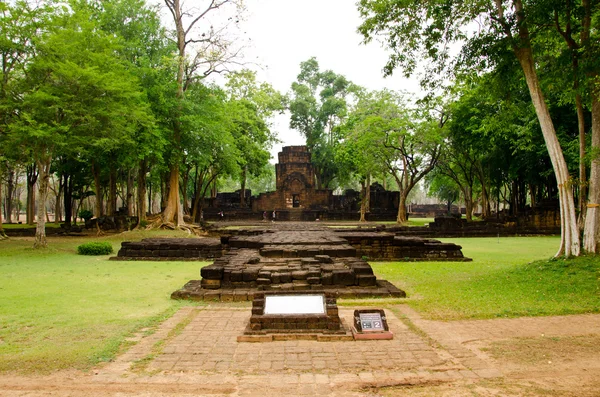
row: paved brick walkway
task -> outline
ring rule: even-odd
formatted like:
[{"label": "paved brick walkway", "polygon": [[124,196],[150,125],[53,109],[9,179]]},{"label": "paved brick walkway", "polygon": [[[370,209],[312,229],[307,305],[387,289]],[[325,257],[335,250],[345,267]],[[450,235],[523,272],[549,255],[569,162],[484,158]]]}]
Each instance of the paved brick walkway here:
[{"label": "paved brick walkway", "polygon": [[[362,387],[487,378],[501,376],[500,372],[483,361],[474,367],[465,366],[463,356],[455,356],[414,332],[389,310],[385,310],[389,326],[395,339],[386,341],[328,342],[298,340],[281,342],[240,343],[235,340],[243,331],[250,317],[249,308],[232,308],[218,303],[202,308],[184,308],[162,325],[157,333],[145,338],[116,361],[99,372],[93,379],[98,382],[108,382],[125,375],[128,381],[143,382],[151,379],[154,383],[171,382],[198,382],[216,393],[219,388],[235,390],[241,395],[329,395],[367,395],[356,390],[358,384]],[[341,308],[340,315],[347,324],[351,323],[353,309]],[[136,361],[146,363],[142,367]]]},{"label": "paved brick walkway", "polygon": [[[150,397],[189,396],[380,396],[375,390],[387,386],[420,385],[415,390],[422,390],[427,395],[428,386],[445,385],[479,385],[483,382],[503,382],[510,385],[510,374],[502,374],[497,363],[478,348],[478,341],[491,341],[519,337],[600,334],[600,315],[443,322],[423,319],[406,305],[397,305],[385,310],[394,339],[387,341],[325,342],[296,340],[283,342],[241,343],[235,340],[243,332],[250,315],[250,308],[216,303],[205,307],[185,307],[165,322],[151,335],[139,337],[136,344],[113,362],[97,370],[90,376],[31,378],[5,380],[0,377],[0,395],[9,397],[52,396],[88,397],[97,395],[119,397],[127,396]],[[340,308],[340,315],[348,325],[351,320],[353,308]],[[574,322],[582,326],[565,331],[565,325]],[[471,395],[472,389],[467,387],[464,393],[442,395]],[[504,395],[500,392],[482,395]]]}]

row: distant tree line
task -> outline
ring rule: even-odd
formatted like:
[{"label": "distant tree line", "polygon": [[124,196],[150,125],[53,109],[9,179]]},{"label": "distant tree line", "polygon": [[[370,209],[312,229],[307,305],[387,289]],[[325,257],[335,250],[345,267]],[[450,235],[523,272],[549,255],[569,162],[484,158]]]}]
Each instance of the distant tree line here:
[{"label": "distant tree line", "polygon": [[[258,82],[254,72],[243,69],[231,72],[232,65],[241,63],[239,44],[229,39],[225,32],[233,29],[243,8],[234,0],[207,1],[188,10],[178,1],[166,0],[164,5],[174,18],[172,27],[162,26],[158,7],[148,5],[144,0],[85,0],[53,1],[0,2],[1,61],[0,96],[0,192],[8,192],[9,200],[0,200],[10,221],[13,194],[19,173],[25,176],[27,188],[27,222],[32,224],[35,202],[37,206],[36,248],[46,246],[45,228],[48,194],[53,193],[57,216],[64,213],[63,223],[71,224],[83,199],[94,195],[94,216],[114,215],[119,201],[143,222],[146,218],[149,200],[160,192],[162,215],[155,223],[182,226],[184,214],[198,220],[201,213],[202,198],[216,189],[217,179],[226,178],[237,180],[243,189],[247,179],[268,172],[269,149],[275,140],[269,121],[272,115],[284,109],[286,99],[268,84]],[[206,78],[215,73],[227,73],[227,84],[223,87],[208,83]],[[226,22],[221,26],[210,25],[207,17],[216,12]],[[4,236],[0,215],[0,235]]]}]

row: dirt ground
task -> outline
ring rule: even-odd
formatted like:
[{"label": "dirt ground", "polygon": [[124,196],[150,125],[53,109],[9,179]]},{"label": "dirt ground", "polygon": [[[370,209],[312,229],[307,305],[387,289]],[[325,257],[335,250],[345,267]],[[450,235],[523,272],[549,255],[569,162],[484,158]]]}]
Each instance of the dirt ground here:
[{"label": "dirt ground", "polygon": [[[249,320],[250,308],[215,303],[201,308],[183,308],[151,334],[134,338],[135,344],[112,362],[85,373],[71,371],[32,377],[0,375],[0,397],[53,396],[88,397],[92,396],[137,397],[195,396],[502,396],[600,396],[600,315],[592,315],[442,322],[423,319],[406,305],[396,305],[385,310],[394,339],[390,341],[323,342],[300,340],[254,343],[236,342]],[[342,308],[339,313],[346,323],[351,323],[353,308]]]}]

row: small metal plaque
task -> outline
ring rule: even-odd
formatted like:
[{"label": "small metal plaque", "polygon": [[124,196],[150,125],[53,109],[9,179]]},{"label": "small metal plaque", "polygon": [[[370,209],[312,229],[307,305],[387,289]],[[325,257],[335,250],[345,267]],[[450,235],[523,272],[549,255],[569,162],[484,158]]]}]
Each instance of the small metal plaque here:
[{"label": "small metal plaque", "polygon": [[382,332],[389,331],[384,311],[379,309],[377,310],[356,310],[354,313],[354,323],[355,327],[358,332]]},{"label": "small metal plaque", "polygon": [[265,296],[265,301],[264,314],[325,314],[324,295],[272,295],[270,296]]}]

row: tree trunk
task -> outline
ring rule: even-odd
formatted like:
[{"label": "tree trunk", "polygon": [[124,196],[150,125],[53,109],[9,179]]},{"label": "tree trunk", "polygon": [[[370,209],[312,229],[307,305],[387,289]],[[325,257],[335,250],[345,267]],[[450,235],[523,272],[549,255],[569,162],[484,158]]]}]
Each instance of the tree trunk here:
[{"label": "tree trunk", "polygon": [[473,207],[472,187],[463,187],[461,189],[465,203],[465,216],[467,221],[470,222],[472,221]]},{"label": "tree trunk", "polygon": [[578,92],[576,95],[576,104],[578,124],[579,140],[579,202],[578,200],[579,209],[578,227],[581,231],[584,227],[587,210],[586,206],[587,186],[587,179],[585,159],[586,151],[586,134],[585,127],[584,110],[581,96]]},{"label": "tree trunk", "polygon": [[407,197],[408,193],[407,192],[403,190],[404,191],[400,191],[399,199],[399,203],[397,217],[397,223],[401,224],[407,222],[407,216],[406,205]]},{"label": "tree trunk", "polygon": [[530,183],[529,185],[530,199],[531,207],[534,208],[535,208],[537,202],[536,199],[536,187],[535,185]]},{"label": "tree trunk", "polygon": [[109,191],[107,205],[107,215],[112,216],[116,215],[117,209],[117,172],[115,164],[111,164],[110,168],[109,177]]},{"label": "tree trunk", "polygon": [[591,162],[589,185],[589,192],[585,222],[583,244],[585,251],[596,254],[600,253],[600,93],[594,90],[592,93],[592,142],[591,151],[594,155]]},{"label": "tree trunk", "polygon": [[126,199],[127,215],[129,216],[133,216],[135,212],[134,209],[134,172],[133,168],[128,170],[127,179]]},{"label": "tree trunk", "polygon": [[370,201],[371,195],[371,174],[367,175],[366,188],[366,196],[365,211],[366,213],[370,213],[370,207],[371,199]]},{"label": "tree trunk", "polygon": [[491,211],[489,195],[489,190],[487,186],[486,187],[486,182],[485,173],[481,164],[478,164],[477,169],[477,174],[479,181],[481,185],[481,200],[482,210],[481,217],[484,219],[490,217]]},{"label": "tree trunk", "polygon": [[183,204],[182,206],[184,214],[189,215],[190,213],[190,209],[188,203],[188,196],[187,192],[189,180],[189,176],[191,171],[191,166],[186,165],[186,168],[184,174],[183,172],[182,182],[180,186],[180,190],[181,200]]},{"label": "tree trunk", "polygon": [[7,190],[5,202],[5,207],[6,219],[7,223],[12,223],[13,196],[15,188],[15,173],[14,169],[10,168],[8,170],[7,186]]},{"label": "tree trunk", "polygon": [[246,188],[247,172],[247,166],[244,166],[243,170],[242,171],[241,180],[240,201],[240,208],[245,208],[246,206],[246,201],[245,192]]},{"label": "tree trunk", "polygon": [[94,216],[99,219],[103,214],[103,207],[102,190],[100,178],[100,170],[96,162],[92,160],[92,165],[91,169],[93,174],[95,195],[96,197],[94,212]]},{"label": "tree trunk", "polygon": [[[513,4],[517,18],[518,40],[513,45],[513,51],[522,68],[531,98],[534,106],[553,167],[558,186],[561,218],[561,244],[556,256],[564,255],[568,257],[580,255],[581,248],[573,195],[570,178],[566,162],[555,131],[552,120],[539,83],[532,50],[525,12],[524,12],[522,0],[513,0]],[[504,28],[508,39],[513,40],[512,34],[504,16],[504,6],[502,0],[495,0],[498,19]]]},{"label": "tree trunk", "polygon": [[146,195],[146,184],[147,164],[147,160],[145,159],[140,161],[139,165],[138,174],[138,187],[137,194],[138,192],[137,201],[137,214],[139,222],[146,220],[146,216],[147,210],[145,197]]},{"label": "tree trunk", "polygon": [[33,225],[35,218],[34,214],[35,212],[35,184],[37,180],[38,176],[37,168],[34,162],[34,164],[27,166],[26,175],[27,173],[27,193],[26,216],[26,221],[28,225]]},{"label": "tree trunk", "polygon": [[553,167],[558,186],[561,218],[561,245],[556,255],[575,256],[580,255],[580,241],[573,194],[571,187],[571,183],[566,162],[556,134],[550,114],[538,81],[531,49],[527,47],[516,51],[518,59],[524,72],[532,101],[534,105]]},{"label": "tree trunk", "polygon": [[73,183],[74,185],[73,177],[65,173],[63,176],[63,198],[65,217],[64,221],[66,225],[70,225],[73,218],[73,201],[72,197],[73,191]]},{"label": "tree trunk", "polygon": [[[205,171],[198,172],[198,167],[196,166],[195,188],[194,195],[193,210],[192,219],[196,222],[203,220],[203,213],[202,215],[203,206],[202,204],[204,196],[205,190],[201,189],[204,184]],[[209,184],[206,184],[208,188]]]},{"label": "tree trunk", "polygon": [[171,159],[169,181],[169,195],[167,200],[167,204],[163,212],[162,219],[163,223],[173,223],[178,226],[183,224],[183,213],[179,210],[180,206],[179,187],[179,157],[181,141],[181,126],[179,120],[179,115],[182,110],[182,103],[184,95],[184,79],[186,56],[185,50],[187,45],[185,36],[186,32],[183,26],[183,19],[180,0],[173,0],[172,5],[167,4],[173,14],[177,37],[177,44],[179,55],[178,59],[177,80],[177,87],[176,98],[178,102],[177,109],[173,124],[173,137],[172,141],[175,153]]},{"label": "tree trunk", "polygon": [[152,185],[151,181],[147,181],[147,187],[148,211],[149,214],[152,214],[153,208],[153,198]]},{"label": "tree trunk", "polygon": [[465,198],[465,216],[467,221],[470,222],[472,221],[473,208],[474,206],[472,197],[467,198],[466,196]]},{"label": "tree trunk", "polygon": [[179,201],[179,165],[176,164],[171,166],[169,177],[169,194],[168,194],[166,206],[163,213],[162,219],[164,223],[173,223],[177,226],[183,225],[183,215],[179,209],[180,208]]},{"label": "tree trunk", "polygon": [[62,199],[61,201],[63,189],[62,178],[59,178],[59,185],[58,192],[56,196],[55,206],[55,210],[54,223],[57,224],[61,222],[62,220]]},{"label": "tree trunk", "polygon": [[[1,207],[0,210],[0,239],[2,239],[7,238],[3,226],[3,217]],[[1,173],[0,175],[0,208],[2,204],[2,183]]]},{"label": "tree trunk", "polygon": [[45,222],[46,224],[45,212],[48,189],[50,174],[51,157],[41,160],[37,160],[37,164],[39,173],[38,194],[37,222],[34,248],[47,248],[47,240],[45,230]]},{"label": "tree trunk", "polygon": [[366,222],[365,213],[366,213],[367,191],[367,183],[365,180],[361,181],[361,190],[362,196],[361,200],[360,213],[360,222]]}]

